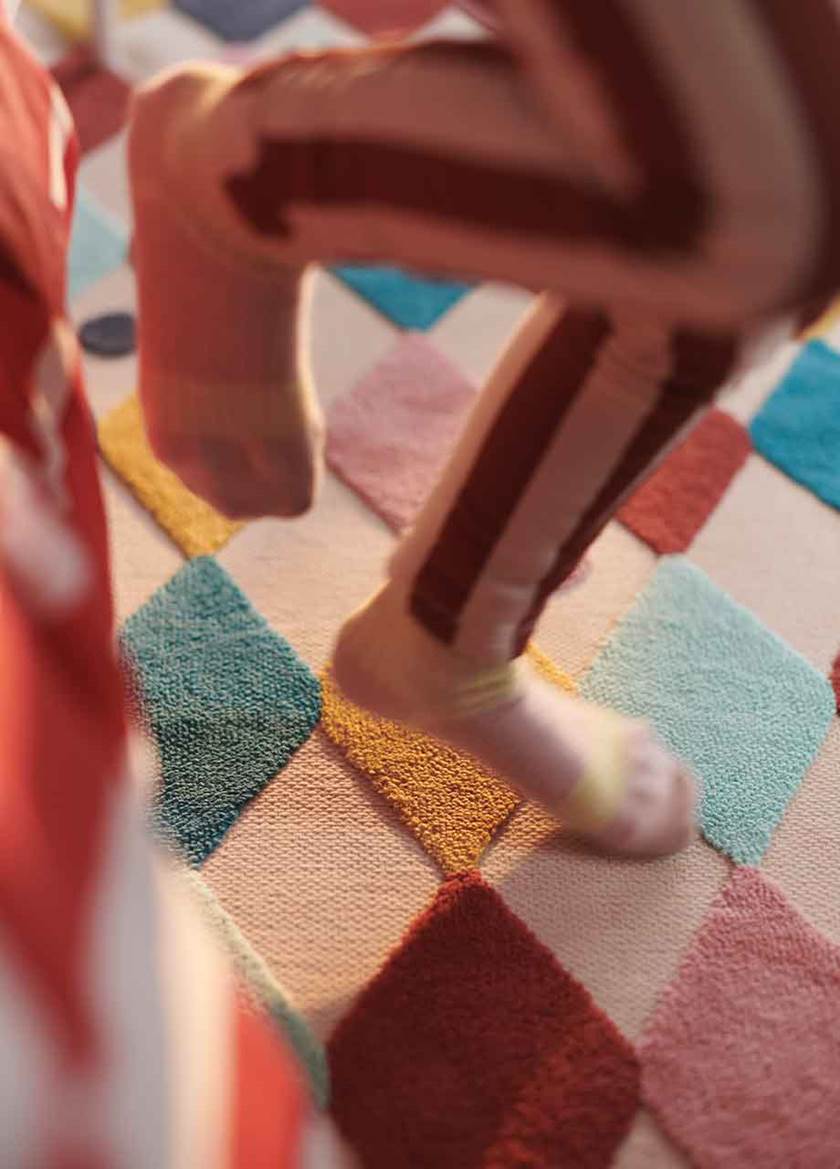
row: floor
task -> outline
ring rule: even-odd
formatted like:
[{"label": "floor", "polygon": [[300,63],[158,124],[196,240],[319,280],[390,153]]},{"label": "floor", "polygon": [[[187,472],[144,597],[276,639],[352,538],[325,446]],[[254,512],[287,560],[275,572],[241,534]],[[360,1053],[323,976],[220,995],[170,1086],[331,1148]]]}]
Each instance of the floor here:
[{"label": "floor", "polygon": [[[150,469],[125,402],[135,389],[136,358],[85,358],[90,398],[101,427],[118,615],[173,692],[194,665],[204,723],[169,759],[163,819],[330,1053],[336,1115],[369,1166],[615,1166],[621,1169],[763,1166],[837,1169],[840,1158],[840,785],[840,495],[840,329],[828,319],[806,344],[787,343],[728,390],[718,409],[597,541],[582,585],[554,599],[538,632],[538,649],[561,671],[555,681],[653,720],[665,737],[692,760],[706,783],[702,839],[678,858],[634,864],[588,856],[554,823],[463,759],[350,711],[323,675],[340,619],[375,587],[399,526],[418,503],[411,492],[432,472],[440,451],[422,439],[441,418],[422,402],[424,387],[453,430],[529,301],[517,289],[414,281],[403,273],[341,270],[314,277],[312,371],[330,422],[333,463],[314,512],[294,522],[262,521],[231,531]],[[385,22],[384,5],[286,3],[255,5],[268,29],[245,43],[227,40],[183,10],[136,1],[114,34],[117,92],[189,56],[247,59],[297,47],[359,43]],[[87,128],[70,298],[75,321],[134,306],[123,130],[83,97],[92,73],[87,65],[67,83]],[[252,653],[249,677],[223,669],[214,625],[195,664],[178,655],[155,657],[163,607],[189,632],[206,593],[223,623],[234,612]],[[67,59],[69,33],[84,24],[84,5],[41,0],[22,12],[23,30],[51,67]],[[393,19],[428,18],[413,35],[481,35],[471,19],[438,3],[393,4]],[[365,452],[341,442],[349,394],[364,404],[372,421]],[[410,428],[388,398],[394,386],[417,403]],[[187,10],[230,17],[231,5],[195,2]],[[385,450],[386,474],[365,470]]]}]

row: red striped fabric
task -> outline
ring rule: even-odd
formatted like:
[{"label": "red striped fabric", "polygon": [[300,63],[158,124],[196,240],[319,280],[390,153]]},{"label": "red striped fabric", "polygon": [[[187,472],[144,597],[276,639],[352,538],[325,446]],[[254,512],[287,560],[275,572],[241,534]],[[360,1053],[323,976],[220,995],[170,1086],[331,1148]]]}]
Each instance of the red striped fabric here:
[{"label": "red striped fabric", "polygon": [[443,642],[451,643],[457,635],[458,618],[496,544],[550,443],[574,401],[611,329],[607,317],[598,311],[560,311],[558,322],[522,373],[495,420],[415,582],[411,593],[411,610],[417,619]]},{"label": "red striped fabric", "polygon": [[[32,1122],[11,1149],[2,1135],[4,1169],[35,1163],[49,1169],[115,1169],[139,1163],[130,1151],[137,1135],[121,1131],[113,1102],[136,1082],[132,1061],[142,1057],[127,1040],[139,1026],[158,1037],[172,1057],[191,1037],[152,995],[139,996],[127,984],[125,951],[110,952],[116,921],[163,917],[164,886],[158,887],[140,822],[141,810],[132,807],[132,843],[117,830],[130,794],[122,679],[115,661],[107,542],[91,417],[83,397],[78,354],[63,316],[64,270],[78,152],[76,142],[57,132],[51,83],[0,20],[0,761],[0,966],[4,971],[3,992],[12,996],[0,1018],[21,1023],[10,1037],[0,1028],[0,1042],[23,1057],[15,1070],[33,1104]],[[215,1069],[231,1147],[219,1148],[217,1163],[225,1169],[295,1169],[306,1102],[297,1076],[271,1024],[240,1006],[230,978],[222,986],[234,1041],[234,1060]],[[187,1094],[166,1078],[190,1063],[174,1057],[170,1068],[153,1045],[167,1092],[149,1101],[148,1123],[164,1132],[185,1125],[176,1114]],[[155,982],[164,957],[151,947],[128,973],[145,987]],[[187,987],[202,976],[201,955],[187,948],[176,976]],[[71,552],[78,555],[79,588],[41,589],[45,573],[68,587]],[[49,478],[47,456],[58,452],[59,482]],[[56,181],[55,150],[63,153],[64,183]],[[6,1116],[8,1083],[0,1084],[0,1117]],[[131,1116],[141,1116],[146,1100],[133,1097]],[[64,544],[44,547],[45,538],[60,531]],[[36,525],[44,538],[21,540]],[[155,1018],[126,1015],[155,1009]],[[207,1028],[222,1021],[207,1011]]]},{"label": "red striped fabric", "polygon": [[275,1169],[297,1167],[305,1113],[303,1091],[298,1074],[289,1057],[266,1027],[265,1020],[256,1016],[252,1008],[242,1002],[235,1002],[235,1055],[232,1148],[229,1169]]},{"label": "red striped fabric", "polygon": [[808,303],[831,297],[840,285],[840,124],[836,116],[837,64],[840,59],[840,11],[835,0],[806,0],[793,6],[784,0],[748,0],[767,30],[788,75],[802,118],[803,125],[810,138],[820,174],[820,188],[824,205],[823,219],[824,231],[822,246],[815,250],[813,263],[801,288],[793,290],[790,307],[795,310]]},{"label": "red striped fabric", "polygon": [[[338,132],[301,141],[265,136],[258,140],[254,165],[226,179],[225,186],[235,208],[255,232],[280,239],[290,235],[289,210],[298,204],[329,207],[371,205],[490,229],[562,239],[601,240],[618,247],[657,252],[690,251],[705,223],[709,203],[701,167],[693,150],[690,130],[654,57],[627,11],[617,5],[607,21],[585,0],[562,5],[563,16],[575,34],[578,50],[597,77],[629,152],[641,169],[643,183],[638,195],[623,199],[557,172],[518,169],[440,150],[432,143],[421,149],[396,141],[347,138]],[[464,43],[434,42],[415,46],[378,50],[382,59],[445,60],[452,66],[492,71],[512,90],[521,66],[514,52],[495,42]],[[258,91],[288,66],[282,61],[260,65],[239,83],[233,94]],[[355,59],[344,50],[322,56],[338,70]],[[556,33],[556,12],[547,5],[543,33],[548,42]]]},{"label": "red striped fabric", "polygon": [[673,365],[671,375],[662,385],[657,402],[636,433],[628,437],[628,443],[623,455],[580,519],[575,529],[559,549],[552,569],[537,586],[531,605],[520,626],[515,649],[517,653],[523,652],[537,620],[549,597],[574,569],[583,554],[638,481],[666,451],[672,441],[693,417],[708,404],[734,365],[738,347],[736,338],[729,336],[711,336],[681,329],[672,338]]}]

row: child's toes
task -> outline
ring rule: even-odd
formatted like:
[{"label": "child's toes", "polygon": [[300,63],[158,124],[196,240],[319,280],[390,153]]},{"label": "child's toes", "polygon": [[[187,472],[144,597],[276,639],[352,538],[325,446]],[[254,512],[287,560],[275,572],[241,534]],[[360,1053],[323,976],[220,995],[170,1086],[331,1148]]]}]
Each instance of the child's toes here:
[{"label": "child's toes", "polygon": [[639,724],[629,745],[627,786],[619,810],[611,824],[592,836],[602,847],[628,855],[645,856],[666,855],[686,848],[697,835],[696,818],[698,798],[698,784],[690,770],[667,750],[646,726]]}]

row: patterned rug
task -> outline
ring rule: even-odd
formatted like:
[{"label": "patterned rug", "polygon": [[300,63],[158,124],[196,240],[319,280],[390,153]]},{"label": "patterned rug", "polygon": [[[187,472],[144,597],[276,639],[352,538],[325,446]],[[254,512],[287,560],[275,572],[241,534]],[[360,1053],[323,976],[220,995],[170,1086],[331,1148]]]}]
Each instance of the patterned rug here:
[{"label": "patterned rug", "polygon": [[[840,1158],[840,731],[840,331],[829,321],[802,346],[789,345],[734,385],[706,421],[638,493],[592,549],[584,583],[552,601],[532,652],[557,684],[649,718],[704,778],[703,839],[679,857],[640,864],[591,857],[544,815],[455,753],[355,711],[329,683],[329,645],[342,619],[377,584],[397,530],[410,520],[461,418],[529,299],[511,288],[435,281],[389,269],[339,269],[317,274],[313,308],[313,372],[330,421],[330,469],[316,510],[299,521],[228,525],[157,466],[138,428],[135,357],[86,358],[89,393],[99,424],[119,618],[165,767],[155,826],[193,863],[260,968],[279,982],[329,1054],[331,1107],[366,1167],[644,1169],[837,1168]],[[22,29],[65,86],[85,147],[72,267],[72,311],[75,321],[134,307],[122,120],[129,89],[163,66],[194,57],[247,60],[294,48],[358,43],[386,28],[426,20],[418,35],[479,36],[478,25],[441,3],[273,0],[126,4],[116,31],[114,69],[104,73],[71,41],[86,36],[86,4],[41,0],[23,9]]]}]

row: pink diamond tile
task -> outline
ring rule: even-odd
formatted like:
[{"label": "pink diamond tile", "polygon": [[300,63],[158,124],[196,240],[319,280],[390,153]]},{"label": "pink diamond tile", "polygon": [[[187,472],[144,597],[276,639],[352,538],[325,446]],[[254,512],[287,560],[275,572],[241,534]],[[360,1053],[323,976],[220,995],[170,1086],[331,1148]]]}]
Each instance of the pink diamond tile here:
[{"label": "pink diamond tile", "polygon": [[665,990],[640,1046],[643,1069],[643,1095],[673,1138],[689,1152],[699,1169],[789,1169],[835,1169],[840,1161],[840,1046],[836,1022],[840,1016],[840,951],[797,914],[778,888],[753,869],[737,869],[697,933],[672,984]]},{"label": "pink diamond tile", "polygon": [[409,524],[432,487],[476,395],[472,387],[454,367],[420,336],[408,334],[348,393],[334,402],[328,416],[327,463],[393,528],[400,531]]},{"label": "pink diamond tile", "polygon": [[653,1009],[658,993],[672,979],[684,950],[728,876],[729,863],[701,840],[678,855],[642,863],[597,855],[572,839],[534,805],[527,805],[517,812],[481,859],[481,873],[566,970],[581,981],[628,1038],[636,1040]]}]

